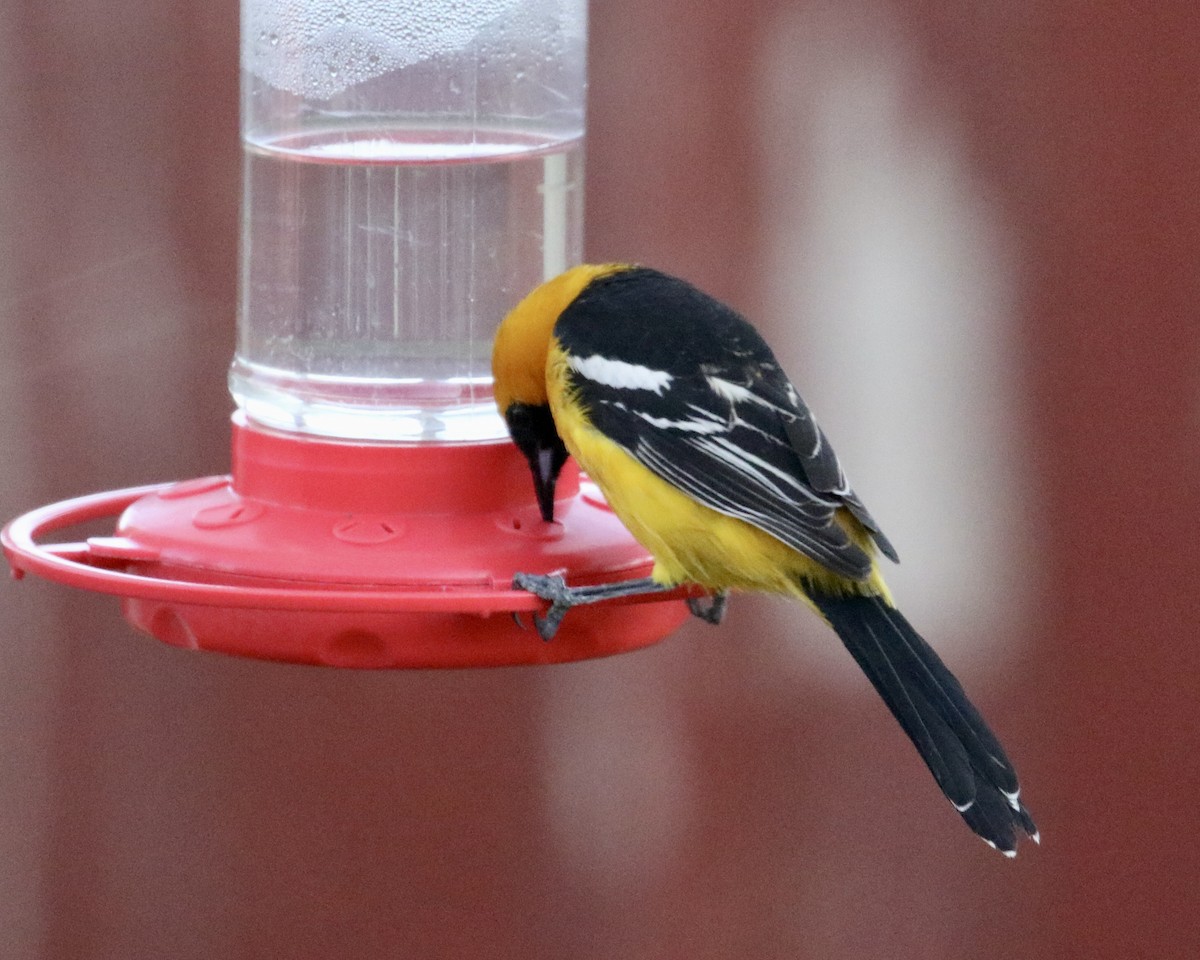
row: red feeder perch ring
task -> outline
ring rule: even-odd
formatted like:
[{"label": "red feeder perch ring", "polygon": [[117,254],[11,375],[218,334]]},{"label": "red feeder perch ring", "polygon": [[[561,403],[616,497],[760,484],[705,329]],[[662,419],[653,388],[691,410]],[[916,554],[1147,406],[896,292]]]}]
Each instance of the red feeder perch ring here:
[{"label": "red feeder perch ring", "polygon": [[[571,584],[597,583],[648,575],[652,561],[610,511],[598,490],[569,465],[559,482],[555,524],[543,522],[534,503],[526,461],[509,442],[393,445],[354,443],[252,429],[239,414],[234,417],[233,474],[104,493],[42,507],[16,519],[0,535],[14,577],[30,572],[60,583],[120,596],[125,617],[136,627],[172,645],[271,660],[349,667],[466,667],[563,662],[630,651],[657,642],[687,618],[682,592],[585,606],[570,612],[555,640],[543,643],[529,621],[544,602],[510,586],[514,572],[563,573]],[[38,539],[77,524],[119,515],[114,535],[75,543],[39,544]],[[525,614],[524,627],[511,615]]]}]

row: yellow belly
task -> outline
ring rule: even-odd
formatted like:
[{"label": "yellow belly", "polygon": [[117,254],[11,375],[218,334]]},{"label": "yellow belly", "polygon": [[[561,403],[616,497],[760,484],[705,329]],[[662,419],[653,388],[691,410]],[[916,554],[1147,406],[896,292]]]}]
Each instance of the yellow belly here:
[{"label": "yellow belly", "polygon": [[[655,559],[653,579],[664,584],[696,583],[710,590],[739,589],[765,591],[805,598],[800,580],[805,579],[830,592],[889,594],[875,565],[869,580],[859,583],[836,574],[766,532],[742,520],[718,512],[702,504],[647,469],[590,424],[577,406],[552,401],[552,413],[560,435],[580,466],[602,490],[616,515]],[[859,523],[843,509],[837,518],[870,555],[875,549]]]}]

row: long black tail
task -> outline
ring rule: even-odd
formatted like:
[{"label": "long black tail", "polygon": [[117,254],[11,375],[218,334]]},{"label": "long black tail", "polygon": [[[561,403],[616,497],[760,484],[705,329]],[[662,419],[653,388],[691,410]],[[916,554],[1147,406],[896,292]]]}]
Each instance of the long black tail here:
[{"label": "long black tail", "polygon": [[1018,829],[1038,842],[1038,833],[1030,815],[1020,800],[1016,771],[997,740],[948,668],[899,611],[877,596],[836,596],[809,592],[814,603],[830,623],[916,747],[940,787],[973,831],[1008,857],[1016,854]]}]

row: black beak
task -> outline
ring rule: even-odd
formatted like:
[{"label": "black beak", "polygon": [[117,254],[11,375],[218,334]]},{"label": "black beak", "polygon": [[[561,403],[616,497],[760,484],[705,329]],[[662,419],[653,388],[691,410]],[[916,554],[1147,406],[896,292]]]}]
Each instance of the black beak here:
[{"label": "black beak", "polygon": [[555,492],[558,476],[565,461],[565,447],[561,458],[554,447],[538,447],[532,456],[527,454],[532,470],[537,500],[543,520],[551,523],[554,519],[554,510]]},{"label": "black beak", "polygon": [[557,432],[548,405],[530,405],[517,403],[510,406],[505,414],[510,433],[515,443],[525,456],[530,466],[537,500],[542,518],[547,522],[554,521],[554,504],[557,479],[568,456],[568,452]]}]

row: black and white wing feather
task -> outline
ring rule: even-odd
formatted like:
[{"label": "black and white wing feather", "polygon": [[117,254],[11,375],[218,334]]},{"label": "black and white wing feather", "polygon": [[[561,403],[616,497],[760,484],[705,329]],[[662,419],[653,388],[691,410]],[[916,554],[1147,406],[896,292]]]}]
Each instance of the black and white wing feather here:
[{"label": "black and white wing feather", "polygon": [[842,575],[859,580],[869,575],[871,560],[834,519],[838,508],[847,508],[871,534],[880,550],[895,560],[895,551],[850,487],[834,451],[760,335],[734,311],[682,281],[638,267],[594,282],[560,317],[554,333],[570,359],[571,388],[593,425],[653,472],[715,511],[744,520]]},{"label": "black and white wing feather", "polygon": [[[839,509],[848,510],[870,534],[881,551],[895,560],[896,552],[851,488],[826,437],[758,334],[733,311],[685,283],[652,271],[633,269],[595,280],[561,315],[554,331],[570,372],[568,386],[593,425],[651,471],[715,511],[745,520],[846,578],[863,579],[870,575],[871,559],[835,517]],[[1022,832],[1037,841],[1037,829],[1021,799],[1016,773],[1005,752],[952,674],[901,614],[882,596],[805,584],[808,596],[841,638],[916,747],[941,788],[973,831],[1011,857]]]}]

